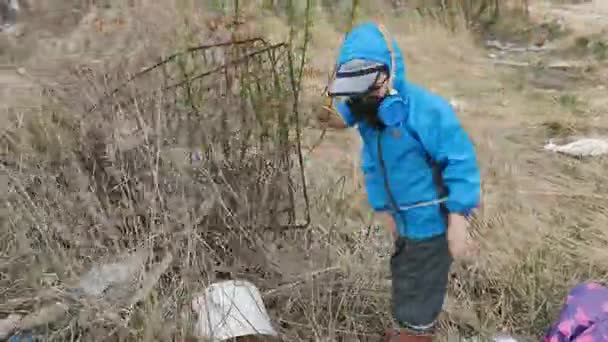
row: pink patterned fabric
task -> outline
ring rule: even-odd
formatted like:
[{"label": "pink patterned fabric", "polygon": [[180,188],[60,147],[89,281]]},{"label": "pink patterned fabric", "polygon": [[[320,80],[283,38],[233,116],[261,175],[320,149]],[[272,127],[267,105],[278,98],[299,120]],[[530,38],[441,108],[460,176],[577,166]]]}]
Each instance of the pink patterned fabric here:
[{"label": "pink patterned fabric", "polygon": [[587,282],[579,285],[572,289],[568,295],[557,322],[549,329],[542,342],[603,342],[608,341],[608,288],[597,283]]}]

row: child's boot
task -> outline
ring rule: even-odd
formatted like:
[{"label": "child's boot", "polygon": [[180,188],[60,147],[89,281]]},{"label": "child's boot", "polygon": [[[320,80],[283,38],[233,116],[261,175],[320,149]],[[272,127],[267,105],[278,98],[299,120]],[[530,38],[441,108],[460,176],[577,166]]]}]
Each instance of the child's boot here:
[{"label": "child's boot", "polygon": [[433,342],[433,335],[429,334],[421,335],[414,334],[404,329],[388,329],[385,333],[385,341],[388,342]]}]

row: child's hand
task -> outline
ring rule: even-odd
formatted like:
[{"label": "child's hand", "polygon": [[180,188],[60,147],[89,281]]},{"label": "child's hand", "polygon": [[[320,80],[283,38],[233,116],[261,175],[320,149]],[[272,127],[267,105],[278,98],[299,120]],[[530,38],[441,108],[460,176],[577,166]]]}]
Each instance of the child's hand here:
[{"label": "child's hand", "polygon": [[459,259],[473,256],[475,249],[467,231],[468,225],[467,219],[461,214],[453,213],[449,215],[449,222],[447,236],[450,253],[454,259]]},{"label": "child's hand", "polygon": [[320,123],[322,127],[326,128],[337,129],[345,129],[348,127],[335,111],[331,107],[327,106],[323,106],[317,110],[316,117],[318,122]]},{"label": "child's hand", "polygon": [[398,236],[396,227],[396,223],[393,217],[390,213],[386,212],[379,212],[377,214],[380,221],[381,226],[387,228],[391,233],[394,238],[397,238]]}]

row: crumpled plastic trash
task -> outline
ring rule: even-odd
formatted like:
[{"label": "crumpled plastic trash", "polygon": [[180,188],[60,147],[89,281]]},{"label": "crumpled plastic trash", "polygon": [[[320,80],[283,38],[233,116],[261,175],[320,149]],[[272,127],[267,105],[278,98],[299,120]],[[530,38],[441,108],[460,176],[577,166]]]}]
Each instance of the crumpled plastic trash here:
[{"label": "crumpled plastic trash", "polygon": [[95,266],[86,274],[81,279],[79,283],[79,290],[85,293],[86,295],[97,296],[101,295],[106,289],[113,285],[127,282],[141,271],[143,270],[143,265],[145,261],[145,254],[140,252],[127,255],[119,261],[114,263],[106,264]]},{"label": "crumpled plastic trash", "polygon": [[557,152],[573,156],[577,156],[581,157],[586,156],[598,156],[608,154],[608,140],[601,139],[587,138],[583,138],[564,145],[556,145],[551,141],[543,147],[544,149],[550,151]]},{"label": "crumpled plastic trash", "polygon": [[518,342],[516,339],[510,336],[506,335],[497,335],[493,337],[493,342]]},{"label": "crumpled plastic trash", "polygon": [[470,342],[518,342],[520,341],[510,335],[504,334],[496,334],[489,338],[485,337],[477,336],[471,337],[464,339],[459,339],[459,341]]}]

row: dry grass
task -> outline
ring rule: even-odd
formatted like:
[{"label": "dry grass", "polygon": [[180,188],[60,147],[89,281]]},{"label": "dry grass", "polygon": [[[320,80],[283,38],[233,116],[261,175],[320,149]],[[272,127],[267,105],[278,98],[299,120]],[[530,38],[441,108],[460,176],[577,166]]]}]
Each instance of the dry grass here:
[{"label": "dry grass", "polygon": [[[85,110],[109,88],[160,56],[204,40],[231,36],[229,31],[210,33],[207,16],[192,4],[170,6],[147,0],[130,9],[99,11],[98,17],[129,19],[118,31],[97,32],[92,14],[55,39],[62,44],[74,44],[69,54],[42,44],[33,49],[25,66],[40,78],[54,81],[53,93],[45,92],[43,104],[30,109],[16,107],[1,113],[10,124],[3,126],[1,180],[8,179],[0,221],[0,315],[35,312],[41,307],[59,300],[70,305],[71,312],[53,325],[35,330],[55,339],[107,340],[186,340],[191,336],[193,319],[188,306],[192,297],[210,282],[228,277],[252,279],[266,294],[266,305],[285,340],[351,340],[375,341],[390,319],[387,257],[392,247],[388,235],[381,231],[366,235],[363,228],[372,223],[363,191],[356,178],[358,139],[353,133],[329,133],[317,149],[305,155],[313,223],[307,229],[282,231],[275,228],[289,218],[277,214],[276,199],[289,195],[284,172],[277,173],[277,163],[262,177],[261,161],[277,161],[275,144],[258,145],[239,139],[242,130],[227,134],[220,117],[226,117],[232,128],[252,128],[254,137],[260,128],[254,119],[241,126],[234,118],[268,115],[262,122],[276,122],[276,114],[290,112],[291,91],[285,78],[280,82],[281,95],[267,82],[261,108],[245,107],[240,96],[225,90],[225,77],[216,77],[196,88],[197,116],[193,116],[183,93],[149,97],[138,96],[136,102],[123,101],[131,91],[154,91],[169,77],[155,72],[130,86],[118,97],[89,114]],[[541,148],[547,137],[592,133],[605,134],[608,125],[593,113],[579,114],[550,94],[537,92],[515,73],[494,68],[463,26],[452,33],[430,21],[408,15],[384,20],[403,48],[410,79],[465,104],[459,114],[477,145],[483,176],[483,208],[473,227],[483,250],[473,263],[455,265],[445,316],[446,330],[489,332],[503,329],[536,339],[554,318],[569,287],[582,280],[608,280],[607,251],[608,200],[591,195],[607,193],[606,159],[577,160],[544,153]],[[116,294],[107,294],[104,300],[74,297],[68,290],[90,266],[134,250],[144,251],[147,270],[171,254],[172,260],[159,279],[142,277]],[[312,44],[301,110],[306,116],[315,109],[341,33],[319,13],[312,28]],[[285,41],[290,30],[283,18],[251,13],[273,42]],[[209,146],[214,154],[204,165],[193,168],[182,160],[182,152]],[[190,74],[218,63],[212,59],[206,62],[187,60]],[[224,153],[224,143],[247,148],[247,157]],[[320,132],[307,127],[303,139],[305,147],[315,143]],[[340,270],[309,278],[307,273],[335,266]],[[137,303],[123,300],[136,293],[143,299]],[[223,101],[213,97],[220,91],[228,95]],[[43,58],[54,62],[37,68]],[[174,66],[168,75],[180,78]]]}]

